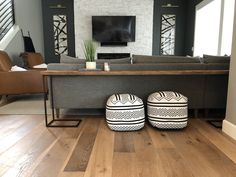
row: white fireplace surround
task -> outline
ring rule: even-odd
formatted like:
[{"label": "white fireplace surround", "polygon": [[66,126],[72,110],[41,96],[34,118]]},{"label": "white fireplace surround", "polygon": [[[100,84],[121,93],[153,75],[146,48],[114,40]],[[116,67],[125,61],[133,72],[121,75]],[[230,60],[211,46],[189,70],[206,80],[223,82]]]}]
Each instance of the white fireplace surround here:
[{"label": "white fireplace surround", "polygon": [[152,55],[153,27],[153,14],[154,0],[88,0],[74,0],[75,28],[75,40],[76,56],[80,58],[84,58],[83,49],[83,40],[92,39],[92,16],[99,16],[106,15],[111,16],[115,15],[126,16],[136,16],[136,37],[135,42],[129,42],[127,46],[121,47],[117,46],[111,47],[102,47],[98,43],[97,53],[126,53],[148,55]]}]

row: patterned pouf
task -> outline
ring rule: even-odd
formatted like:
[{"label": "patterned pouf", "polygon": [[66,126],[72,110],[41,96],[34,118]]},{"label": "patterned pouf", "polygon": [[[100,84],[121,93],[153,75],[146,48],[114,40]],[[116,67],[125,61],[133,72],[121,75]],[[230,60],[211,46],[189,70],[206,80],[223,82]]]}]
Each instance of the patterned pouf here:
[{"label": "patterned pouf", "polygon": [[107,102],[106,107],[106,120],[108,125],[110,129],[117,131],[129,131],[138,130],[144,127],[145,120],[144,107],[143,101],[141,99],[134,95],[128,94],[115,94],[111,96],[110,96]]},{"label": "patterned pouf", "polygon": [[183,128],[187,126],[188,116],[188,100],[186,97],[179,93],[170,91],[163,91],[159,92],[156,92],[148,96],[147,109],[148,119],[152,126],[162,129],[179,129]]}]

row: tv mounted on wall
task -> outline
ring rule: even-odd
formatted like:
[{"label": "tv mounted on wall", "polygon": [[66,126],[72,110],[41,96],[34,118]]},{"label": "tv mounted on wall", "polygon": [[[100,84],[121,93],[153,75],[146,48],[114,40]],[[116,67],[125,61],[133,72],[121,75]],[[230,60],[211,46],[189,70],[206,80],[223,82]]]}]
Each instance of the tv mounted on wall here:
[{"label": "tv mounted on wall", "polygon": [[135,40],[135,25],[136,17],[134,16],[93,16],[92,19],[92,31],[93,39],[96,41],[103,43],[121,43],[134,42]]}]

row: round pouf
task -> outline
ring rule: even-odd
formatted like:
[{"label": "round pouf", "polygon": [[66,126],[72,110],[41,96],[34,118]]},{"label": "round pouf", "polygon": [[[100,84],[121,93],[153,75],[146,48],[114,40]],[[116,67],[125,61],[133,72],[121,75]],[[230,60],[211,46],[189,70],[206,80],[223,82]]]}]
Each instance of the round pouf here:
[{"label": "round pouf", "polygon": [[108,125],[110,129],[117,131],[129,131],[138,130],[144,127],[145,120],[144,107],[143,101],[141,99],[134,95],[128,94],[115,94],[111,96],[110,96],[108,100],[107,99],[106,110],[106,120]]},{"label": "round pouf", "polygon": [[179,93],[170,91],[162,91],[160,92],[156,92],[150,95],[149,94],[147,105],[147,111],[148,119],[152,126],[162,129],[181,129],[187,126],[188,116],[188,98]]}]

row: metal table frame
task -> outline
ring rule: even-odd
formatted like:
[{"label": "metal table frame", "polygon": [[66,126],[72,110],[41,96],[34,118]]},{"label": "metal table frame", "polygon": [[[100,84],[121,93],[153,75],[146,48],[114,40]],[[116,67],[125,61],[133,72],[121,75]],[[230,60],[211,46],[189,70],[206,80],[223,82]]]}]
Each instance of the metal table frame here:
[{"label": "metal table frame", "polygon": [[[43,80],[44,98],[44,103],[45,117],[45,121],[46,127],[59,127],[57,128],[66,127],[78,127],[81,121],[80,119],[65,119],[55,118],[55,110],[54,103],[53,86],[53,76],[51,75],[43,75]],[[47,107],[47,103],[48,93],[50,89],[51,110],[52,110],[52,120],[50,121],[48,120]],[[71,125],[61,125],[57,124],[55,125],[56,122],[76,122],[75,124]],[[49,86],[50,88],[48,91],[47,86],[47,77],[49,80]]]}]

